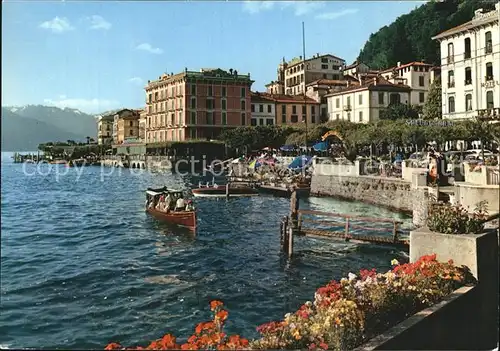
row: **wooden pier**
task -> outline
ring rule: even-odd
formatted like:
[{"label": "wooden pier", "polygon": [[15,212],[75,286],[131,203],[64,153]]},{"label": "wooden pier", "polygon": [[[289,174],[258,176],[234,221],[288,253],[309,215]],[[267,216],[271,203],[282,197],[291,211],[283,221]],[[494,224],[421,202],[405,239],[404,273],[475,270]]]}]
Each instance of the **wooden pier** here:
[{"label": "wooden pier", "polygon": [[[294,240],[294,236],[300,236],[333,239],[356,243],[368,243],[393,246],[400,249],[409,249],[409,232],[401,230],[402,221],[348,215],[344,214],[324,212],[309,210],[300,210],[297,195],[294,191],[291,197],[291,204],[290,215],[283,217],[280,224],[281,244],[283,252],[289,257],[293,255]],[[367,235],[366,232],[372,232],[377,233],[374,235]],[[401,237],[402,234],[408,234],[406,237]]]}]

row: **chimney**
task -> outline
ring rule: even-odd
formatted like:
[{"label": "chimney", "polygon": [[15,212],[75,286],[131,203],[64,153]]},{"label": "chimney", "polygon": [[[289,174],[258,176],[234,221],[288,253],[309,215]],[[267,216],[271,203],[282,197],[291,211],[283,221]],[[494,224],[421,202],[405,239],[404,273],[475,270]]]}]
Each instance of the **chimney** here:
[{"label": "chimney", "polygon": [[474,16],[475,17],[477,17],[483,13],[483,9],[481,8],[476,10],[475,9]]},{"label": "chimney", "polygon": [[376,87],[377,83],[377,79],[375,76],[373,79],[373,83]]},{"label": "chimney", "polygon": [[360,85],[362,85],[362,79],[361,75],[358,75],[358,80]]},{"label": "chimney", "polygon": [[397,63],[397,67],[400,67],[401,66],[401,62],[398,61]]},{"label": "chimney", "polygon": [[351,86],[350,85],[350,80],[347,80],[347,87]]}]

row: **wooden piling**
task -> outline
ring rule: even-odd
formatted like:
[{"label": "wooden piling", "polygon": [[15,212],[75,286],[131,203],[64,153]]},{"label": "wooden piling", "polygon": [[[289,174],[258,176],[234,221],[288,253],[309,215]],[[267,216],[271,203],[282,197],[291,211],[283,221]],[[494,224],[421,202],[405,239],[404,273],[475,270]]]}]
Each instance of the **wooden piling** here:
[{"label": "wooden piling", "polygon": [[393,241],[394,243],[398,242],[398,222],[396,221],[394,221],[393,230]]},{"label": "wooden piling", "polygon": [[295,232],[298,230],[298,220],[299,204],[299,200],[297,194],[298,193],[294,190],[292,193],[290,203],[290,212],[291,226]]},{"label": "wooden piling", "polygon": [[291,226],[288,231],[288,238],[287,242],[288,246],[287,245],[287,250],[286,255],[287,253],[288,258],[291,258],[293,254],[293,240],[294,230]]},{"label": "wooden piling", "polygon": [[349,241],[350,238],[349,233],[349,217],[346,217],[345,220],[345,226],[344,237],[346,241]]},{"label": "wooden piling", "polygon": [[230,195],[229,191],[229,188],[230,186],[228,181],[226,184],[226,199],[229,199],[229,193]]}]

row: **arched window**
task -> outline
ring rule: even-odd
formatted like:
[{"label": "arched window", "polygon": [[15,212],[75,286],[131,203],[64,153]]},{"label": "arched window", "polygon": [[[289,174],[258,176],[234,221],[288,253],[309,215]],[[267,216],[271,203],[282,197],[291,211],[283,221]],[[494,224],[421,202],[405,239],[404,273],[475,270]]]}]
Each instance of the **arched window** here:
[{"label": "arched window", "polygon": [[472,94],[466,94],[465,99],[466,107],[466,111],[472,111],[473,107],[472,109]]},{"label": "arched window", "polygon": [[448,112],[450,113],[454,113],[455,111],[455,100],[453,96],[450,96],[448,99]]},{"label": "arched window", "polygon": [[453,88],[455,86],[454,77],[454,71],[450,70],[452,71],[448,71],[448,86],[449,88]]},{"label": "arched window", "polygon": [[489,31],[485,33],[485,53],[487,54],[492,53],[492,36],[491,31]]}]

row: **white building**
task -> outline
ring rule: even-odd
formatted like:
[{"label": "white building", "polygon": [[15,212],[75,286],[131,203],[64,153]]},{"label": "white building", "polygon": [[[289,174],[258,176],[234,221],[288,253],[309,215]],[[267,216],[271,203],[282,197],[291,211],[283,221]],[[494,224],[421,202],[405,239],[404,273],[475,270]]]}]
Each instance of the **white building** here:
[{"label": "white building", "polygon": [[397,66],[381,71],[380,73],[385,79],[394,84],[403,84],[408,86],[411,88],[410,99],[410,105],[423,105],[427,99],[429,89],[433,78],[431,75],[433,65],[422,62],[413,62],[401,65],[398,61]]},{"label": "white building", "polygon": [[470,21],[441,33],[432,38],[440,41],[441,55],[442,99],[442,110],[443,118],[469,118],[484,114],[498,118],[500,114],[500,31],[499,27],[500,3],[496,3],[494,11],[483,13],[482,9],[475,10],[474,18]]},{"label": "white building", "polygon": [[343,75],[348,75],[356,77],[356,76],[369,73],[370,69],[369,68],[366,64],[355,61],[350,65],[346,66],[343,70]]},{"label": "white building", "polygon": [[341,120],[347,120],[356,123],[366,123],[379,121],[380,111],[388,107],[389,104],[400,103],[408,104],[411,90],[408,86],[401,84],[394,84],[381,77],[371,78],[366,80],[360,85],[352,85],[342,90],[325,95],[327,99],[327,104],[329,119],[330,121]]},{"label": "white building", "polygon": [[303,94],[306,84],[321,79],[339,80],[342,76],[342,71],[345,65],[345,60],[330,54],[322,55],[318,54],[304,61],[301,55],[299,58],[295,58],[282,66],[284,73],[284,81],[283,79],[285,94],[290,95],[298,95]]},{"label": "white building", "polygon": [[274,100],[263,95],[257,92],[256,93],[252,92],[251,95],[251,126],[266,125],[272,125],[276,124],[275,117],[276,119],[276,114],[275,107],[276,109],[276,104]]}]

